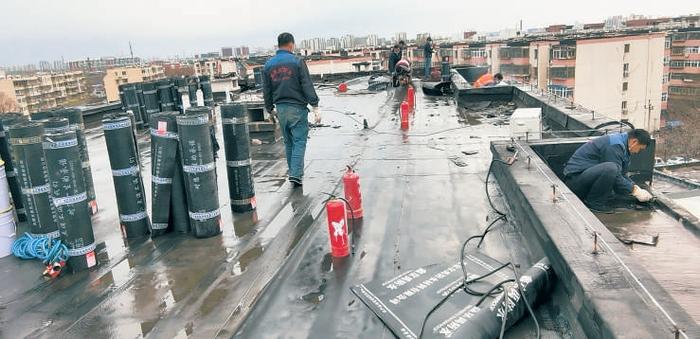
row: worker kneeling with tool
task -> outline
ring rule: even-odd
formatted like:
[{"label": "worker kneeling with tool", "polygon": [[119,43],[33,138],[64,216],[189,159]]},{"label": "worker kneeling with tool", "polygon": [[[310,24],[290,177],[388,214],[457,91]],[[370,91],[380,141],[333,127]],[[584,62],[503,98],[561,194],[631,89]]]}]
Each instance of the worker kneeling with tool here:
[{"label": "worker kneeling with tool", "polygon": [[612,213],[612,208],[608,205],[613,192],[619,194],[631,194],[640,202],[649,202],[653,197],[648,191],[636,185],[626,175],[630,160],[630,154],[636,154],[644,150],[651,141],[651,137],[647,131],[642,129],[635,129],[628,132],[602,136],[590,141],[578,148],[566,164],[564,169],[565,183],[593,212]]}]

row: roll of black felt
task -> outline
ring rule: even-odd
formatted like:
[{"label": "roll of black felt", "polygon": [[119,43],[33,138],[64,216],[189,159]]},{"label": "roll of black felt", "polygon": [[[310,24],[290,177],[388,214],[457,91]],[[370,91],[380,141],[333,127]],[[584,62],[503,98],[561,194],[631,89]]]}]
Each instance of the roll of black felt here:
[{"label": "roll of black felt", "polygon": [[9,129],[9,140],[11,145],[12,159],[22,192],[22,202],[26,212],[27,222],[32,236],[56,238],[60,237],[56,222],[56,211],[50,199],[50,188],[46,166],[46,161],[42,145],[42,138],[45,132],[42,124],[35,122],[23,122],[13,125]]},{"label": "roll of black felt", "polygon": [[182,159],[182,165],[187,195],[188,208],[192,233],[197,237],[209,237],[218,234],[221,230],[221,218],[219,208],[217,183],[216,178],[215,164],[210,137],[209,118],[205,112],[177,117],[178,132]]},{"label": "roll of black felt", "polygon": [[11,146],[8,140],[8,130],[11,125],[27,121],[27,117],[20,113],[3,113],[0,117],[0,156],[5,163],[5,169],[12,201],[18,216],[19,221],[26,221],[26,212],[23,205],[21,187],[17,178],[11,154]]},{"label": "roll of black felt", "polygon": [[252,210],[256,208],[256,203],[252,171],[252,161],[250,155],[250,140],[247,122],[247,109],[245,105],[240,103],[221,106],[222,133],[223,133],[227,166],[228,183],[231,209],[235,212],[244,212]]},{"label": "roll of black felt", "polygon": [[43,148],[46,160],[49,181],[51,186],[50,193],[53,204],[56,209],[56,221],[61,237],[61,241],[68,247],[68,268],[74,271],[80,271],[94,266],[98,263],[95,253],[95,240],[87,204],[87,195],[80,158],[78,141],[75,130],[61,133],[45,134],[43,138]]},{"label": "roll of black felt", "polygon": [[105,139],[109,156],[123,235],[129,238],[138,238],[150,234],[151,229],[146,210],[146,199],[141,176],[137,151],[133,136],[132,121],[129,116],[113,116],[102,120]]},{"label": "roll of black felt", "polygon": [[88,205],[90,214],[94,215],[98,212],[98,208],[94,186],[87,143],[85,135],[85,127],[82,112],[80,109],[73,108],[56,110],[52,113],[55,117],[66,118],[69,123],[70,129],[76,132],[77,139],[79,144],[79,151],[82,163],[83,175],[88,196]]},{"label": "roll of black felt", "polygon": [[152,213],[151,218],[153,231],[152,236],[154,237],[164,234],[173,230],[173,225],[171,221],[171,205],[173,181],[177,165],[178,142],[176,116],[180,114],[177,112],[165,112],[161,113],[157,113],[151,116],[151,147]]}]

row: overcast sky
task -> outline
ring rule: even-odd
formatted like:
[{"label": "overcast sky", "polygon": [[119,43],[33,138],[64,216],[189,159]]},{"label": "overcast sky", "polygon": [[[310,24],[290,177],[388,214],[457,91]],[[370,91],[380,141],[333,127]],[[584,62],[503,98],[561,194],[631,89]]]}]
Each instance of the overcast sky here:
[{"label": "overcast sky", "polygon": [[292,32],[298,41],[305,38],[339,36],[346,33],[360,36],[373,33],[388,37],[399,31],[406,31],[411,38],[419,32],[446,35],[467,30],[484,32],[516,27],[517,22],[522,18],[524,28],[542,27],[550,24],[599,22],[610,16],[634,14],[657,16],[671,16],[700,12],[700,8],[688,0],[583,0],[561,1],[521,0],[482,1],[464,0],[405,0],[401,1],[367,0],[338,1],[330,0],[269,1],[265,0],[110,0],[0,0],[0,65],[35,63],[41,60],[75,59],[104,56],[127,56],[129,52],[128,41],[132,42],[135,55],[147,58],[194,54],[204,51],[218,51],[223,46],[244,45],[266,47],[274,45],[277,33],[284,31]]}]

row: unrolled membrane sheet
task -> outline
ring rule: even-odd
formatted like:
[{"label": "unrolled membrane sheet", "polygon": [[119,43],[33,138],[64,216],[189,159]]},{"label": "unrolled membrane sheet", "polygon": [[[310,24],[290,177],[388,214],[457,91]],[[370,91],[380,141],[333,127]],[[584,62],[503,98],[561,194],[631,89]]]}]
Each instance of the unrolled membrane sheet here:
[{"label": "unrolled membrane sheet", "polygon": [[[460,262],[448,264],[435,264],[408,271],[386,281],[374,281],[352,287],[353,293],[399,338],[414,339],[419,337],[422,323],[430,310],[454,290],[460,288],[439,307],[427,320],[422,338],[498,338],[506,309],[506,330],[527,313],[527,309],[517,286],[513,283],[504,284],[507,302],[503,302],[504,292],[495,293],[477,306],[480,296],[470,294],[459,287],[464,280],[464,276]],[[540,296],[548,293],[554,278],[548,259],[544,258],[524,272],[519,272],[520,284],[528,302],[532,305]],[[470,279],[486,274],[501,266],[501,262],[478,252],[470,252],[465,254],[464,262]],[[482,280],[468,285],[471,290],[485,292],[500,282],[509,279],[514,279],[514,272],[507,267]]]}]

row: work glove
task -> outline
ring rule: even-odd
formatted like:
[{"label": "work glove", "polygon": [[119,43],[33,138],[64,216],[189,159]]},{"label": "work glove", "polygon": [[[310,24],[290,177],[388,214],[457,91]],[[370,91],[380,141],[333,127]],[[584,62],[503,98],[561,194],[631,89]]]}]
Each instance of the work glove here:
[{"label": "work glove", "polygon": [[650,201],[653,197],[647,190],[643,189],[636,185],[633,188],[632,195],[640,202],[646,202]]},{"label": "work glove", "polygon": [[314,123],[316,124],[320,124],[321,122],[321,115],[318,107],[312,107],[312,109],[314,116]]},{"label": "work glove", "polygon": [[272,122],[276,122],[278,117],[276,109],[273,108],[272,110],[268,112],[269,116],[269,120]]}]

